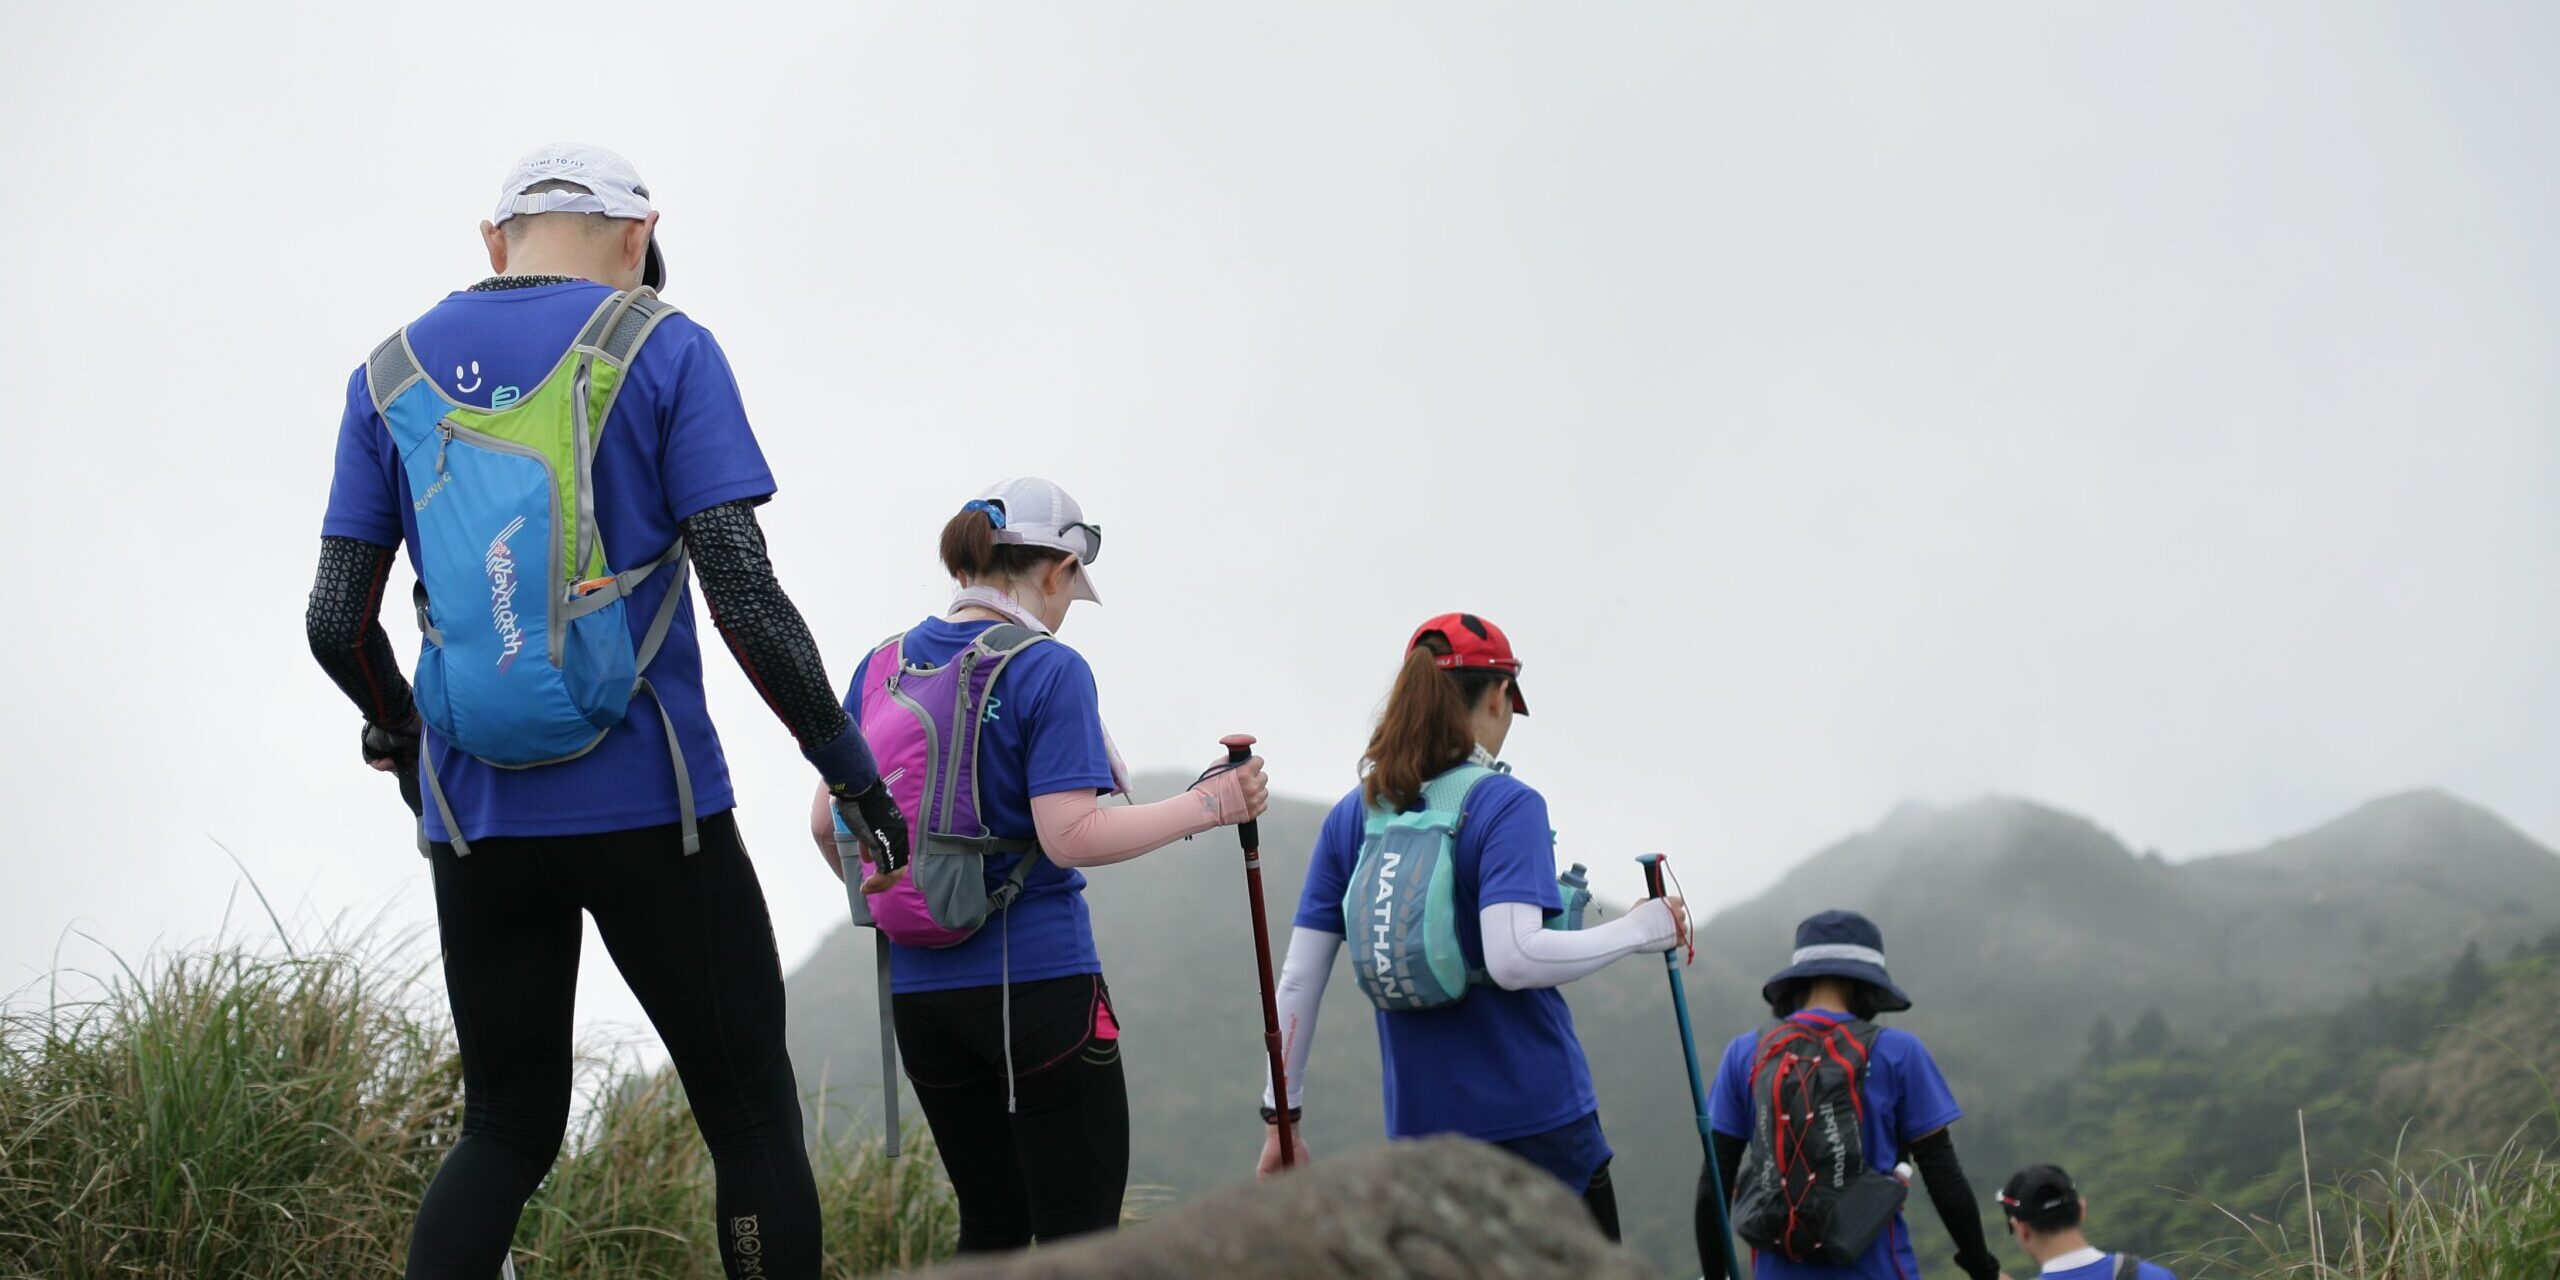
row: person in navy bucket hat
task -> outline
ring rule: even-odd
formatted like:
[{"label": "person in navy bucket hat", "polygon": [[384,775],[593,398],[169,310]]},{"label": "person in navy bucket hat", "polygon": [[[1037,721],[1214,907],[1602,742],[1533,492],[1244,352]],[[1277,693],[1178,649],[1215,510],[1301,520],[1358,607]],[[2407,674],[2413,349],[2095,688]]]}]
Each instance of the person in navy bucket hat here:
[{"label": "person in navy bucket hat", "polygon": [[1881,930],[1866,917],[1854,911],[1825,910],[1798,924],[1791,965],[1769,979],[1762,989],[1763,1001],[1776,1006],[1785,985],[1803,978],[1834,977],[1867,983],[1881,998],[1874,1003],[1874,1013],[1910,1010],[1913,1002],[1886,972]]},{"label": "person in navy bucket hat", "polygon": [[[1919,1039],[1905,1029],[1874,1025],[1880,1015],[1908,1010],[1914,1002],[1888,970],[1882,929],[1859,912],[1833,908],[1800,921],[1788,964],[1766,980],[1761,992],[1773,1022],[1732,1039],[1720,1059],[1708,1100],[1716,1179],[1701,1175],[1695,1218],[1704,1280],[1725,1280],[1726,1267],[1721,1235],[1727,1220],[1750,1242],[1755,1189],[1785,1188],[1787,1229],[1754,1246],[1750,1270],[1755,1280],[1921,1280],[1923,1273],[1902,1210],[1916,1175],[1956,1246],[1955,1266],[1971,1280],[2002,1280],[1975,1197],[1958,1160],[1949,1129],[1962,1113],[1934,1059]],[[1801,1150],[1807,1124],[1850,1098],[1855,1089],[1858,1154],[1866,1167],[1843,1184],[1834,1174],[1832,1216],[1816,1234],[1827,1243],[1810,1255],[1797,1251],[1797,1204],[1808,1203],[1802,1163],[1781,1166],[1753,1147],[1765,1127],[1779,1152]],[[1718,1215],[1712,1198],[1719,1185],[1727,1196],[1727,1213]],[[1838,1226],[1861,1218],[1871,1237]],[[1829,1059],[1819,1071],[1801,1068]],[[1746,1157],[1756,1177],[1745,1178]]]}]

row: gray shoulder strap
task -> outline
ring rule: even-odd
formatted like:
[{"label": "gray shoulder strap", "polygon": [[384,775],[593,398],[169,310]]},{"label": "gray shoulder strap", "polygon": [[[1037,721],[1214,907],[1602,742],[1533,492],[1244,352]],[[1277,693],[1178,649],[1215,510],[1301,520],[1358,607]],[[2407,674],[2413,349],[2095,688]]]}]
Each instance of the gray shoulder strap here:
[{"label": "gray shoulder strap", "polygon": [[404,329],[393,334],[376,347],[369,356],[366,365],[369,391],[377,413],[386,411],[389,405],[412,384],[426,376],[409,349]]},{"label": "gray shoulder strap", "polygon": [[999,622],[978,636],[977,643],[995,654],[1008,657],[1033,644],[1052,639],[1049,634],[1013,622]]},{"label": "gray shoulder strap", "polygon": [[2135,1280],[2138,1274],[2140,1261],[2136,1256],[2129,1253],[2116,1254],[2117,1264],[2113,1274],[2114,1280]]},{"label": "gray shoulder strap", "polygon": [[644,287],[615,295],[597,310],[579,336],[578,346],[617,366],[627,367],[639,348],[658,323],[677,310]]}]

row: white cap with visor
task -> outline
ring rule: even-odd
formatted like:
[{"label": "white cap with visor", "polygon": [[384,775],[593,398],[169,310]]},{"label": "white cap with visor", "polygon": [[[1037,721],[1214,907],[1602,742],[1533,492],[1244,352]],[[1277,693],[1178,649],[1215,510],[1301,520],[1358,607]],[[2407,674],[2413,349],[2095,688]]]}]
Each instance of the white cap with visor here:
[{"label": "white cap with visor", "polygon": [[[537,149],[518,159],[507,176],[491,223],[501,226],[513,217],[555,212],[598,214],[615,219],[644,220],[653,212],[648,188],[629,161],[606,148],[580,143],[559,143]],[[663,257],[652,233],[643,269],[643,284],[654,290],[663,288],[666,274]],[[528,189],[548,182],[567,182],[586,188],[584,192],[560,191],[532,192]]]},{"label": "white cap with visor", "polygon": [[1078,503],[1055,483],[1034,476],[1004,480],[984,491],[966,509],[988,511],[995,526],[994,539],[1000,543],[1048,548],[1073,554],[1080,565],[1070,597],[1100,604],[1099,595],[1093,584],[1090,567],[1098,557],[1103,534],[1099,525],[1086,521]]}]

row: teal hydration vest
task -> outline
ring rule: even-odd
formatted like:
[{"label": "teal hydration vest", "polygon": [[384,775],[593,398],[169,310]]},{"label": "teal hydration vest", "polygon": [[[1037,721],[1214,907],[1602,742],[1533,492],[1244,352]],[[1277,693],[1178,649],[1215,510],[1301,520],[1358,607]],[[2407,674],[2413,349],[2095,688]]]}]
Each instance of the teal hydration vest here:
[{"label": "teal hydration vest", "polygon": [[[1464,999],[1469,986],[1491,982],[1485,973],[1467,966],[1458,930],[1478,927],[1474,921],[1459,921],[1455,903],[1455,848],[1475,786],[1508,769],[1467,763],[1426,782],[1418,808],[1401,812],[1377,808],[1367,811],[1362,845],[1342,901],[1347,939],[1353,951],[1353,973],[1362,992],[1381,1010],[1404,1011],[1442,1007]],[[1547,922],[1549,928],[1580,929],[1588,893],[1579,875],[1559,877],[1567,911]]]}]

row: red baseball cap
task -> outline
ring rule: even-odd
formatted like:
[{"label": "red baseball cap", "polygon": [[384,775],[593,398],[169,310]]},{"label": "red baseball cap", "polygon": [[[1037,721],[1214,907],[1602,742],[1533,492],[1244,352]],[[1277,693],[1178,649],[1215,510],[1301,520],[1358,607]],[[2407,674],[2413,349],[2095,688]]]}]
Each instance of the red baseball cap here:
[{"label": "red baseball cap", "polygon": [[1435,664],[1443,669],[1492,669],[1512,676],[1508,694],[1514,713],[1529,714],[1517,678],[1522,666],[1503,631],[1490,622],[1470,613],[1448,613],[1429,619],[1418,627],[1408,643],[1408,654],[1422,643],[1424,636],[1438,632],[1450,646],[1451,653],[1435,656]]}]

